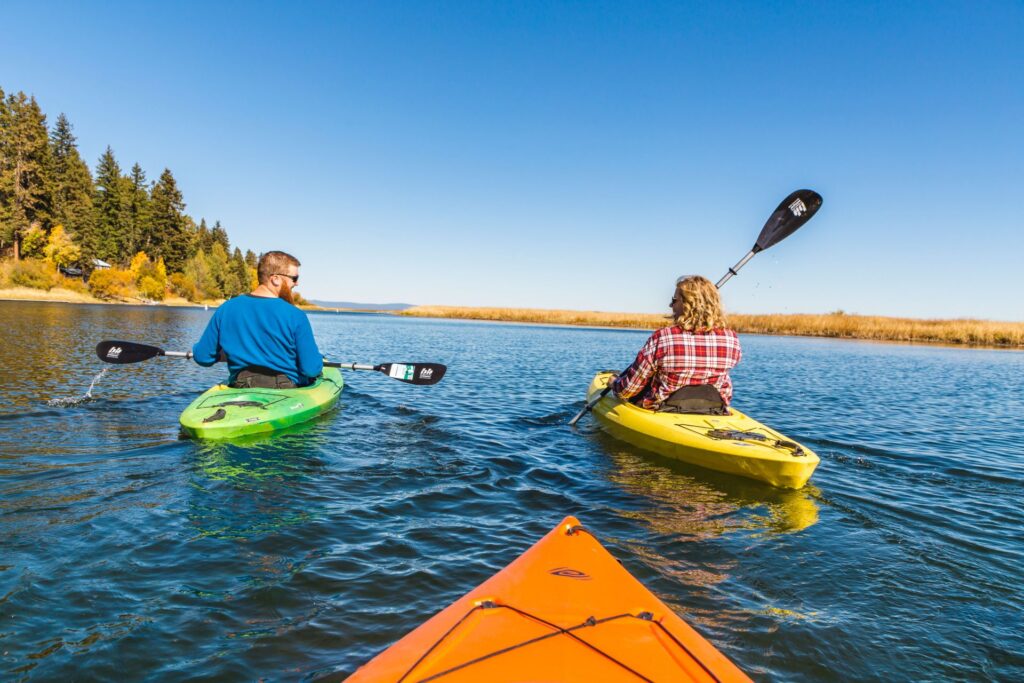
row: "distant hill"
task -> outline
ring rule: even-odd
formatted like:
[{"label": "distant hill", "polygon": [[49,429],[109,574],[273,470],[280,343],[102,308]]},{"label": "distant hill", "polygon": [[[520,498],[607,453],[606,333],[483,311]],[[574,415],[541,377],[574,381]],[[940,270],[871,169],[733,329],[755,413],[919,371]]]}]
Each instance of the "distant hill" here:
[{"label": "distant hill", "polygon": [[382,311],[400,311],[405,310],[414,306],[414,304],[400,303],[386,303],[382,304],[350,302],[342,301],[333,301],[311,300],[311,303],[315,304],[324,308],[331,308],[355,310]]}]

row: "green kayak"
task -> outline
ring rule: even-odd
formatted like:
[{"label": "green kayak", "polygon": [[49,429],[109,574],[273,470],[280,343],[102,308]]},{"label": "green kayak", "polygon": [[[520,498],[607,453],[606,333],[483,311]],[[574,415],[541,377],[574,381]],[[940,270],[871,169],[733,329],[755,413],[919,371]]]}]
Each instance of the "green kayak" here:
[{"label": "green kayak", "polygon": [[181,429],[190,436],[205,439],[228,439],[278,430],[308,421],[330,410],[337,402],[343,387],[341,372],[338,368],[325,367],[321,376],[313,385],[294,389],[237,389],[222,385],[215,386],[203,393],[184,410],[180,417]]}]

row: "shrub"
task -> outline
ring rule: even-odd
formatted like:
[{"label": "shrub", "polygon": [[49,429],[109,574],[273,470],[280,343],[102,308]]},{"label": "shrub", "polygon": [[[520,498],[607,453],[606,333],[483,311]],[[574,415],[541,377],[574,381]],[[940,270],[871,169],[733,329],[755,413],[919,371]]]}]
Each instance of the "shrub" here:
[{"label": "shrub", "polygon": [[12,263],[7,280],[13,286],[20,286],[38,289],[49,290],[58,284],[59,276],[55,267],[49,262],[33,259],[26,259]]},{"label": "shrub", "polygon": [[165,298],[166,292],[165,286],[154,277],[150,276],[144,276],[139,283],[139,290],[142,296],[152,300],[161,301]]},{"label": "shrub", "polygon": [[169,281],[171,289],[176,295],[193,302],[198,302],[199,298],[198,291],[195,284],[187,277],[181,273],[174,273],[169,277]]},{"label": "shrub", "polygon": [[90,292],[88,285],[82,280],[76,277],[69,277],[59,276],[59,283],[55,286],[74,292],[88,295]]},{"label": "shrub", "polygon": [[131,271],[112,268],[95,270],[90,277],[88,282],[89,288],[93,295],[101,299],[125,299],[135,296],[134,278]]}]

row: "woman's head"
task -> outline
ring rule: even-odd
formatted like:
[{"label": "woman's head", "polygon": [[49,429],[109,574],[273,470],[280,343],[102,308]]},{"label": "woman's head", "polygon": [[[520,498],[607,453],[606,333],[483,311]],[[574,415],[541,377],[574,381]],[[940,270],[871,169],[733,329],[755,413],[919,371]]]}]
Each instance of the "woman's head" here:
[{"label": "woman's head", "polygon": [[685,330],[696,331],[706,331],[725,327],[726,323],[718,290],[712,282],[702,276],[692,275],[682,277],[677,280],[672,302],[672,311],[676,324]]}]

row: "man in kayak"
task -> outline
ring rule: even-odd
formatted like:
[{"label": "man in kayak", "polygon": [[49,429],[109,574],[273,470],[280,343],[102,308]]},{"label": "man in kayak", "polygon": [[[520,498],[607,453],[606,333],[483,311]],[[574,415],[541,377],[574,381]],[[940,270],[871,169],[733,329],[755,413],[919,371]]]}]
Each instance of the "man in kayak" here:
[{"label": "man in kayak", "polygon": [[741,360],[741,348],[736,332],[726,326],[718,289],[706,278],[694,275],[678,278],[671,306],[675,325],[655,331],[641,349],[632,365],[610,383],[611,390],[618,396],[646,409],[673,412],[724,414],[732,396],[732,385],[728,372]]},{"label": "man in kayak", "polygon": [[298,285],[300,263],[295,257],[280,251],[269,251],[260,257],[257,267],[258,285],[252,293],[236,297],[224,303],[217,309],[199,341],[192,349],[194,360],[201,366],[209,367],[225,356],[228,364],[230,386],[245,388],[292,388],[309,384],[322,373],[323,363],[306,314],[292,304],[292,289]]}]

